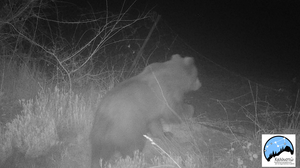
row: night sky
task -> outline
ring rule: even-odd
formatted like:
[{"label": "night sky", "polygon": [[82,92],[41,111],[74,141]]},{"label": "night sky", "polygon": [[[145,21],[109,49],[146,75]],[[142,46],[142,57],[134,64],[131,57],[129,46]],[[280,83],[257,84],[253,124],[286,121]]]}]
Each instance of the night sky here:
[{"label": "night sky", "polygon": [[[161,15],[163,20],[187,43],[200,54],[208,58],[234,72],[244,75],[264,77],[271,76],[280,79],[292,79],[300,74],[299,62],[300,52],[300,1],[296,0],[253,0],[249,1],[235,0],[226,1],[200,0],[190,0],[186,1],[172,0],[150,0],[146,1],[137,0],[132,8],[141,11],[151,9]],[[82,0],[76,3],[82,7],[91,7],[96,11],[101,9],[105,4],[103,0],[85,1]],[[108,0],[110,10],[118,11],[122,4],[123,0]],[[132,0],[127,0],[126,5],[131,4]]]},{"label": "night sky", "polygon": [[185,39],[193,48],[206,57],[211,59],[229,69],[242,74],[272,76],[280,78],[290,78],[299,75],[300,71],[299,67],[300,61],[300,1],[280,1],[276,0],[250,1],[234,1],[191,1],[186,4],[178,4],[173,6],[171,11],[162,9],[167,7],[167,1],[163,1],[164,3],[161,8],[162,14],[172,27],[179,32],[181,38]]}]

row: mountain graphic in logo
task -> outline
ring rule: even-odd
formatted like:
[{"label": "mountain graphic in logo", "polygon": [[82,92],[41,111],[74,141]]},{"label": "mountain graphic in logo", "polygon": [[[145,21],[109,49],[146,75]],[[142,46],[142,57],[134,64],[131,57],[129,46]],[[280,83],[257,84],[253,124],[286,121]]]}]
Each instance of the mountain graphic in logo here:
[{"label": "mountain graphic in logo", "polygon": [[275,136],[271,138],[265,143],[264,150],[264,155],[266,159],[268,162],[274,157],[278,156],[283,152],[290,152],[292,156],[294,153],[294,148],[292,144],[289,139],[283,136]]}]

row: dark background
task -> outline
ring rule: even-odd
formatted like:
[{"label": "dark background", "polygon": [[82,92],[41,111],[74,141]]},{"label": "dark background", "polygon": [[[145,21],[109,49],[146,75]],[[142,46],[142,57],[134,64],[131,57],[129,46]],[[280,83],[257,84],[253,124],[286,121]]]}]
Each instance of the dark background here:
[{"label": "dark background", "polygon": [[[132,7],[133,11],[142,12],[151,9],[162,16],[162,21],[166,22],[181,38],[199,53],[218,64],[234,72],[247,77],[267,77],[288,80],[298,76],[300,71],[299,65],[300,43],[300,1],[294,0],[254,0],[248,1],[232,0],[228,1],[198,0],[181,1],[175,0],[149,0],[147,1],[137,0]],[[92,0],[86,1],[82,0],[69,2],[87,9],[93,8],[94,12],[106,9],[105,1],[101,0]],[[109,10],[117,12],[120,11],[123,4],[123,0],[108,0],[108,4]],[[129,0],[124,3],[124,10],[135,1]]]}]

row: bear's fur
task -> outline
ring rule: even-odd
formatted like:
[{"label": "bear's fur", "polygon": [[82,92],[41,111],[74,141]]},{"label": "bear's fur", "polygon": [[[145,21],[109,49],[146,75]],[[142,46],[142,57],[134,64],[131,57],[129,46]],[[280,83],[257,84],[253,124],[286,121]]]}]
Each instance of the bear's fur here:
[{"label": "bear's fur", "polygon": [[181,117],[186,115],[190,117],[193,113],[193,106],[184,103],[183,98],[184,94],[190,91],[194,91],[199,89],[201,84],[197,76],[198,75],[196,66],[194,64],[194,59],[190,57],[183,58],[177,54],[172,56],[171,60],[161,63],[153,63],[148,66],[138,75],[122,82],[106,94],[101,101],[98,110],[96,111],[93,126],[90,135],[91,148],[92,152],[91,160],[92,168],[100,168],[99,161],[101,157],[105,163],[118,154],[124,157],[128,155],[133,157],[134,151],[138,150],[143,151],[146,139],[142,136],[148,133],[155,137],[160,137],[164,135],[161,120],[167,123],[181,123]]}]

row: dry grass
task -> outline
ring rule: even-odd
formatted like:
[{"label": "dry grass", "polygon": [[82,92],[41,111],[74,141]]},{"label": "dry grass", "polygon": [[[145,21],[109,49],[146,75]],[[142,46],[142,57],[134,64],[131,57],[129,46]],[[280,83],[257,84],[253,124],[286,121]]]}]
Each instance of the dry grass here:
[{"label": "dry grass", "polygon": [[38,158],[48,153],[52,149],[58,146],[69,144],[72,142],[80,142],[83,138],[87,136],[91,127],[92,109],[92,104],[86,101],[73,93],[66,93],[56,88],[54,91],[40,92],[38,96],[35,100],[23,101],[21,103],[23,109],[20,115],[2,127],[1,141],[2,153],[6,155],[1,156],[1,160],[4,161],[9,157],[16,157],[11,154],[20,153],[26,158]]}]

